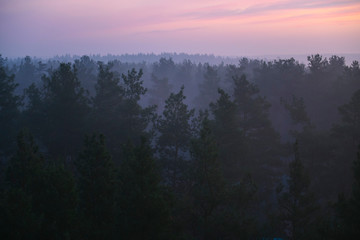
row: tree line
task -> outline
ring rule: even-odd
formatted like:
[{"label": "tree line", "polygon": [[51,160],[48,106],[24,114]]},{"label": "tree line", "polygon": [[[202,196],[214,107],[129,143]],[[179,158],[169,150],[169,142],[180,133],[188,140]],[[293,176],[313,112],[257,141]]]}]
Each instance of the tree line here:
[{"label": "tree line", "polygon": [[255,239],[275,237],[287,239],[341,239],[359,236],[359,212],[360,112],[360,71],[358,61],[346,67],[344,58],[336,56],[326,59],[319,55],[308,56],[308,67],[291,59],[281,59],[272,61],[241,59],[238,65],[227,64],[211,65],[185,61],[176,65],[171,59],[162,58],[151,65],[144,63],[125,63],[118,61],[96,62],[85,55],[72,63],[53,61],[33,63],[31,57],[26,57],[18,65],[0,57],[0,149],[1,165],[0,191],[1,237],[15,239]]}]

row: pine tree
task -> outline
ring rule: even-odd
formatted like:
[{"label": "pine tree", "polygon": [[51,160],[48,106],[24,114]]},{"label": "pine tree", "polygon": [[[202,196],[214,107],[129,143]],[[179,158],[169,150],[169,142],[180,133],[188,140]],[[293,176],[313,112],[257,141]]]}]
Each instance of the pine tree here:
[{"label": "pine tree", "polygon": [[236,106],[229,95],[223,90],[219,89],[218,91],[220,95],[216,103],[210,103],[211,110],[215,118],[214,121],[214,133],[219,144],[219,154],[221,161],[221,167],[223,170],[224,175],[228,181],[232,182],[236,182],[238,180],[239,168],[239,159],[243,159],[244,149],[244,138],[243,133],[240,128],[236,116]]},{"label": "pine tree", "polygon": [[297,97],[294,95],[292,95],[290,102],[282,98],[280,100],[281,102],[289,113],[293,124],[297,127],[302,127],[303,129],[310,126],[310,120],[306,111],[306,107],[304,101],[302,97]]},{"label": "pine tree", "polygon": [[34,136],[40,138],[42,133],[44,132],[42,131],[43,125],[43,120],[46,116],[43,102],[44,98],[43,94],[34,82],[29,87],[24,90],[24,95],[27,100],[27,103],[23,112],[23,116],[25,121],[26,127],[30,129],[31,132],[35,133]]},{"label": "pine tree", "polygon": [[7,239],[25,239],[23,238],[35,239],[40,236],[41,228],[41,217],[34,207],[34,198],[39,193],[37,184],[42,182],[44,175],[44,160],[37,147],[31,135],[23,131],[18,136],[17,142],[18,148],[16,154],[10,161],[5,173],[6,175],[5,182],[7,187],[5,189],[1,204],[1,230],[2,238]]},{"label": "pine tree", "polygon": [[[273,156],[277,156],[277,152],[279,147],[279,136],[273,128],[269,116],[270,103],[264,97],[260,96],[258,87],[253,83],[251,83],[247,80],[245,75],[240,76],[242,77],[234,76],[233,78],[235,86],[233,96],[236,107],[236,119],[238,123],[238,127],[245,139],[245,143],[244,144],[245,150],[244,154],[247,161],[243,162],[243,168],[246,163],[250,163],[249,169],[252,170],[254,166],[261,166],[259,165],[274,167],[271,165],[276,165],[276,160]],[[254,172],[261,173],[261,169],[257,168]]]},{"label": "pine tree", "polygon": [[360,145],[358,146],[357,159],[353,163],[353,178],[352,193],[349,199],[345,198],[344,194],[339,194],[338,200],[334,206],[335,208],[336,217],[334,226],[333,231],[333,235],[337,237],[334,239],[358,239],[360,236]]},{"label": "pine tree", "polygon": [[2,208],[3,219],[2,226],[4,226],[3,232],[9,237],[22,239],[26,238],[33,239],[46,239],[67,238],[73,236],[74,230],[74,222],[76,214],[77,200],[77,194],[75,188],[75,182],[70,172],[65,169],[63,165],[52,162],[47,163],[36,145],[32,136],[27,131],[22,131],[18,137],[18,149],[16,155],[10,160],[8,168],[6,172],[7,188],[5,192]]},{"label": "pine tree", "polygon": [[33,83],[37,83],[40,81],[41,77],[40,72],[38,71],[36,66],[31,58],[32,57],[26,56],[21,62],[18,71],[16,72],[15,81],[20,84],[19,85],[19,89],[18,87],[17,90],[18,94],[22,93],[23,89],[27,87]]},{"label": "pine tree", "polygon": [[52,160],[46,167],[46,172],[43,184],[38,186],[42,188],[42,191],[33,199],[39,199],[38,205],[42,212],[43,220],[43,236],[48,239],[75,238],[78,231],[77,219],[78,193],[76,186],[75,179],[72,172],[67,167],[64,161],[58,161]]},{"label": "pine tree", "polygon": [[24,189],[27,191],[32,192],[34,188],[36,188],[34,181],[37,181],[37,178],[43,177],[44,173],[45,164],[45,160],[41,153],[32,136],[28,131],[22,130],[19,134],[17,140],[17,146],[18,148],[15,156],[11,159],[6,173],[6,177],[9,182],[10,186],[12,186]]},{"label": "pine tree", "polygon": [[354,179],[352,193],[349,203],[350,207],[349,208],[347,223],[349,228],[347,234],[351,233],[353,239],[356,239],[360,237],[360,145],[359,145],[357,154],[357,158],[353,163],[353,173]]},{"label": "pine tree", "polygon": [[194,139],[191,144],[191,157],[192,155],[191,174],[192,184],[191,195],[193,199],[192,207],[196,223],[196,230],[202,239],[209,239],[214,229],[212,222],[214,219],[214,211],[225,202],[225,193],[226,191],[225,182],[223,178],[218,157],[218,145],[213,134],[211,133],[210,122],[207,117],[201,122],[201,129],[198,138]]},{"label": "pine tree", "polygon": [[124,159],[121,165],[120,178],[121,182],[119,200],[121,210],[120,217],[120,234],[127,239],[169,239],[170,221],[169,200],[167,196],[165,188],[160,184],[161,180],[160,169],[156,163],[151,149],[148,142],[143,137],[140,146],[135,147],[129,142],[124,149]]},{"label": "pine tree", "polygon": [[122,143],[125,143],[129,140],[135,143],[139,141],[140,137],[144,135],[148,135],[146,129],[151,121],[153,120],[153,117],[156,106],[151,106],[144,108],[139,104],[141,97],[148,91],[143,85],[143,80],[141,80],[143,73],[141,68],[138,72],[133,68],[130,72],[129,70],[127,74],[128,75],[122,74],[122,79],[124,87],[124,103],[122,107],[121,131],[124,137]]},{"label": "pine tree", "polygon": [[126,143],[129,140],[136,142],[143,135],[147,134],[146,130],[154,115],[155,107],[153,106],[143,108],[139,103],[140,99],[146,92],[146,88],[143,87],[142,74],[142,69],[138,72],[134,69],[128,71],[127,75],[123,74],[121,78],[117,77],[117,73],[110,71],[114,64],[111,62],[106,65],[99,62],[99,70],[97,82],[95,86],[96,94],[93,100],[93,106],[92,117],[94,122],[93,125],[96,131],[103,133],[109,141],[109,150],[116,158],[120,158],[121,154],[121,145]]},{"label": "pine tree", "polygon": [[338,108],[342,118],[342,125],[338,126],[334,129],[339,132],[339,134],[345,135],[351,139],[354,146],[357,146],[360,142],[360,90],[356,90],[353,94],[349,103],[342,105],[342,106]]},{"label": "pine tree", "polygon": [[166,98],[170,95],[171,86],[169,82],[168,78],[160,78],[152,74],[151,79],[153,83],[153,87],[149,90],[150,97],[149,102],[151,105],[157,105],[158,107],[158,111],[162,111],[163,109],[163,102],[164,104]]},{"label": "pine tree", "polygon": [[220,96],[216,103],[210,105],[212,112],[215,117],[215,132],[220,144],[220,155],[224,162],[224,166],[225,176],[232,182],[237,182],[248,173],[251,173],[256,181],[261,183],[264,188],[269,188],[269,183],[276,174],[270,170],[279,165],[279,161],[275,157],[279,155],[280,138],[273,128],[268,116],[268,110],[270,105],[264,97],[259,96],[259,90],[256,85],[247,81],[245,75],[240,76],[233,76],[234,86],[234,91],[232,96],[219,89]]},{"label": "pine tree", "polygon": [[220,82],[220,77],[218,76],[218,72],[216,68],[211,66],[207,64],[208,65],[205,65],[206,70],[204,74],[204,81],[200,84],[199,85],[199,95],[196,102],[198,106],[203,108],[207,108],[211,102],[215,101],[218,95],[218,90]]},{"label": "pine tree", "polygon": [[334,161],[336,165],[333,169],[337,177],[337,181],[339,184],[339,190],[344,192],[345,196],[351,194],[352,178],[352,174],[351,170],[352,168],[353,162],[356,158],[356,154],[357,148],[360,143],[360,90],[358,90],[353,93],[348,103],[344,104],[338,108],[341,118],[341,122],[333,127],[331,132],[334,143],[335,148],[331,147],[335,157]]},{"label": "pine tree", "polygon": [[108,140],[109,144],[108,143],[109,149],[112,153],[116,153],[120,152],[119,147],[119,138],[123,137],[123,133],[121,132],[121,128],[123,112],[122,106],[124,103],[124,90],[122,86],[120,86],[120,80],[115,73],[110,70],[112,66],[111,64],[105,65],[100,62],[99,67],[97,81],[95,86],[96,96],[92,99],[93,105],[93,110],[92,115],[94,123],[93,122],[93,127],[96,131],[100,132],[106,136]]},{"label": "pine tree", "polygon": [[190,142],[192,131],[190,122],[194,114],[194,110],[188,110],[188,106],[184,103],[185,97],[183,94],[184,87],[183,86],[177,94],[171,93],[166,102],[165,108],[163,112],[163,117],[159,118],[157,122],[157,129],[160,135],[157,142],[161,156],[165,169],[165,181],[172,186],[175,190],[182,181],[185,166],[185,162],[183,156],[187,152]]},{"label": "pine tree", "polygon": [[15,75],[8,75],[5,66],[5,60],[0,56],[0,133],[0,158],[9,155],[10,151],[14,149],[16,145],[16,135],[18,130],[19,114],[20,114],[19,109],[21,105],[21,98],[15,95],[15,91],[19,85],[14,81]]},{"label": "pine tree", "polygon": [[147,90],[147,89],[143,87],[143,82],[141,79],[143,72],[141,68],[138,73],[134,68],[130,71],[128,71],[127,75],[123,74],[122,75],[122,79],[124,83],[125,89],[125,97],[131,102],[137,102],[140,100],[141,96],[145,94]]},{"label": "pine tree", "polygon": [[61,63],[58,69],[52,73],[51,77],[42,76],[44,97],[43,103],[45,115],[41,122],[43,126],[42,139],[47,146],[50,153],[56,156],[65,156],[70,157],[75,155],[80,148],[80,143],[83,135],[86,131],[85,117],[87,116],[89,110],[87,97],[85,91],[82,87],[80,82],[77,77],[77,71],[75,67],[70,64]]},{"label": "pine tree", "polygon": [[91,137],[87,136],[84,142],[84,148],[75,163],[78,174],[78,178],[80,201],[79,209],[81,218],[82,236],[88,239],[109,239],[114,236],[115,216],[115,208],[116,178],[114,165],[110,155],[107,151],[105,145],[105,140],[103,135],[96,136],[94,133]]},{"label": "pine tree", "polygon": [[310,180],[299,157],[298,142],[294,144],[295,159],[289,164],[289,170],[290,170],[286,188],[281,183],[277,189],[278,195],[278,201],[281,212],[281,218],[284,224],[285,229],[291,240],[307,239],[308,237],[309,229],[313,220],[313,215],[317,207],[315,202],[313,193],[310,192],[309,188],[310,184]]},{"label": "pine tree", "polygon": [[90,95],[93,96],[95,92],[94,85],[95,87],[96,81],[96,76],[98,72],[96,61],[95,61],[88,56],[84,55],[80,59],[76,59],[74,62],[75,68],[76,66],[78,78],[84,88],[89,91]]}]

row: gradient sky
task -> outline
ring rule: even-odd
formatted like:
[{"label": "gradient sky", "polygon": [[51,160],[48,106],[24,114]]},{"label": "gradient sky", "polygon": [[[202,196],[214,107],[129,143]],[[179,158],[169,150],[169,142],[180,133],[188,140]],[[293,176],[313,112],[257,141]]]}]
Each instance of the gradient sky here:
[{"label": "gradient sky", "polygon": [[26,55],[44,57],[67,54],[105,54],[181,52],[190,53],[212,54],[226,56],[247,56],[281,54],[344,53],[360,53],[360,0],[218,0],[51,0],[0,0],[0,54],[6,57],[22,57]]}]

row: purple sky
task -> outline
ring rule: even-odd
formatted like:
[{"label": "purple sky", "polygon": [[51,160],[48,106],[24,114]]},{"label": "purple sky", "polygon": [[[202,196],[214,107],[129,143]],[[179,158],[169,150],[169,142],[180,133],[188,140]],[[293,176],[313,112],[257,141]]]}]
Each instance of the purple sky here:
[{"label": "purple sky", "polygon": [[247,56],[277,54],[348,53],[360,53],[360,0],[254,0],[250,1],[238,0],[224,0],[220,1],[204,0],[174,0],[170,1],[160,0],[133,0],[129,1],[113,0],[0,0],[0,54],[6,57],[22,57],[26,55],[44,57],[67,54],[105,54],[178,52],[193,53],[203,53],[227,56]]}]

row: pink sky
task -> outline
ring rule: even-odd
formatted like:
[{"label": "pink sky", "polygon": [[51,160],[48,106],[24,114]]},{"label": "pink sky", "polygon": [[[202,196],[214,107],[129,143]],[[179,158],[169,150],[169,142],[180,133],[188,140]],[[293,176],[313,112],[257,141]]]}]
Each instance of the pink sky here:
[{"label": "pink sky", "polygon": [[178,52],[193,53],[203,53],[227,56],[247,56],[277,54],[348,53],[360,53],[360,0],[354,0],[234,0],[170,0],[100,0],[0,0],[0,53],[6,57],[25,56],[25,55],[47,57],[66,54],[105,54]]}]

